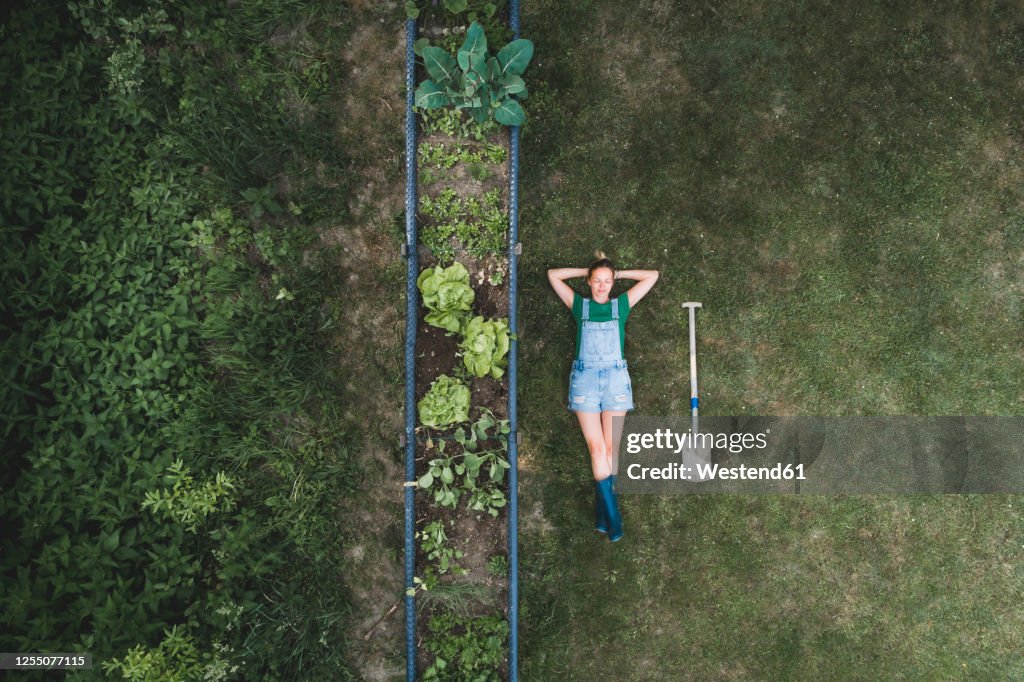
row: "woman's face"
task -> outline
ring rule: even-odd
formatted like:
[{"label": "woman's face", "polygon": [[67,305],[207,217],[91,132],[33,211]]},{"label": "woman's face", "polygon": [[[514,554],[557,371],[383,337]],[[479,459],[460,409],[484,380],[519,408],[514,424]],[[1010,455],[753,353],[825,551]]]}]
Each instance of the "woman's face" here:
[{"label": "woman's face", "polygon": [[614,278],[612,270],[605,267],[594,269],[588,282],[591,288],[592,299],[598,303],[602,303],[606,302],[614,282]]}]

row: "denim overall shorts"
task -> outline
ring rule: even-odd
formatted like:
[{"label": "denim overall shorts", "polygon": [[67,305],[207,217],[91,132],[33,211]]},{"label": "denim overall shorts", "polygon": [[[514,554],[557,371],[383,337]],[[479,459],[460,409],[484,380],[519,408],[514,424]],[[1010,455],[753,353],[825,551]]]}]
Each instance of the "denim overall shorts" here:
[{"label": "denim overall shorts", "polygon": [[634,409],[631,384],[626,361],[622,356],[619,333],[618,298],[611,301],[612,320],[604,322],[589,321],[589,309],[590,299],[584,299],[582,305],[582,321],[581,346],[578,360],[574,361],[570,381],[568,410],[575,412],[598,413],[605,411],[626,411]]}]

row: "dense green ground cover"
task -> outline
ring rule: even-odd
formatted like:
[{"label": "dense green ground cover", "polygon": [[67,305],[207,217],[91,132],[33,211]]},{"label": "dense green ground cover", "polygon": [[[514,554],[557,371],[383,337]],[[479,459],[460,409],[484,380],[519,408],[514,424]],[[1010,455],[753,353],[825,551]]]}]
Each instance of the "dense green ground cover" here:
[{"label": "dense green ground cover", "polygon": [[665,2],[528,3],[523,30],[538,46],[522,164],[521,372],[520,423],[524,432],[523,669],[524,679],[779,679],[1019,677],[1024,623],[1012,604],[1022,596],[1024,536],[1017,497],[624,497],[625,540],[613,546],[592,531],[589,460],[574,417],[562,410],[572,350],[572,319],[545,282],[545,268],[585,264],[600,247],[623,268],[657,268],[663,277],[631,317],[626,349],[641,414],[686,414],[689,396],[683,300],[703,300],[698,322],[703,409],[710,414],[1021,414],[1024,247],[1024,130],[1021,125],[1024,20],[1012,2],[935,7],[930,3],[717,3],[700,7]]},{"label": "dense green ground cover", "polygon": [[353,392],[338,363],[343,275],[335,251],[319,246],[318,231],[345,223],[353,158],[332,119],[338,94],[328,79],[353,28],[350,9],[330,3],[267,0],[228,7],[202,2],[30,2],[5,9],[0,33],[0,88],[5,93],[0,138],[4,293],[0,317],[4,374],[3,530],[1,648],[5,651],[82,651],[95,655],[91,678],[176,679],[349,679],[344,624],[351,608],[340,559],[349,534],[339,525],[338,506],[359,480],[362,468],[352,454],[361,432],[344,402]]}]

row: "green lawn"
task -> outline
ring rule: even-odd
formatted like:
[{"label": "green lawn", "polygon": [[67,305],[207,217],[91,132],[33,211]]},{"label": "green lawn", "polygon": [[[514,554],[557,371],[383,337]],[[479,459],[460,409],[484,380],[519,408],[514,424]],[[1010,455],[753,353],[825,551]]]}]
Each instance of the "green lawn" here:
[{"label": "green lawn", "polygon": [[663,277],[631,318],[627,346],[639,414],[685,414],[689,400],[686,327],[680,302],[699,299],[698,334],[703,410],[709,414],[1022,414],[1024,374],[1021,294],[1024,287],[1024,133],[1017,104],[1024,93],[1024,16],[1006,4],[968,5],[958,11],[922,3],[879,6],[718,3],[697,8],[663,2],[535,2],[524,7],[524,34],[536,42],[528,123],[523,132],[520,421],[523,434],[523,679],[655,679],[1004,678],[1024,675],[1022,618],[1012,605],[1022,592],[1019,497],[625,497],[626,539],[614,546],[592,532],[588,458],[574,418],[563,406],[573,340],[571,317],[546,285],[548,267],[583,265],[601,247],[623,268],[657,268]]}]

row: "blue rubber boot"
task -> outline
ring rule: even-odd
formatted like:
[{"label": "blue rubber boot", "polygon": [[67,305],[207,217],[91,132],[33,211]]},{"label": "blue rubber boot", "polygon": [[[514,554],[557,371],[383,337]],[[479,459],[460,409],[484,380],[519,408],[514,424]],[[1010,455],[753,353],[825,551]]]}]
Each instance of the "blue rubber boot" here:
[{"label": "blue rubber boot", "polygon": [[[608,518],[599,494],[595,488],[595,530],[602,533],[608,533]],[[616,475],[612,473],[611,478],[613,495],[617,503],[617,495],[614,491],[615,489]]]},{"label": "blue rubber boot", "polygon": [[[616,491],[616,485],[617,477],[615,473],[610,476],[611,482],[611,487],[612,495],[616,505],[617,510],[618,508],[618,495]],[[621,519],[621,513],[620,516]]]},{"label": "blue rubber boot", "polygon": [[600,481],[595,481],[595,488],[601,501],[608,524],[609,541],[614,542],[618,540],[623,536],[622,521],[615,497],[612,491],[612,483],[611,476]]},{"label": "blue rubber boot", "polygon": [[594,503],[595,511],[595,516],[596,520],[595,525],[595,530],[602,533],[608,533],[608,522],[606,513],[599,493],[596,488],[596,481],[595,483]]}]

